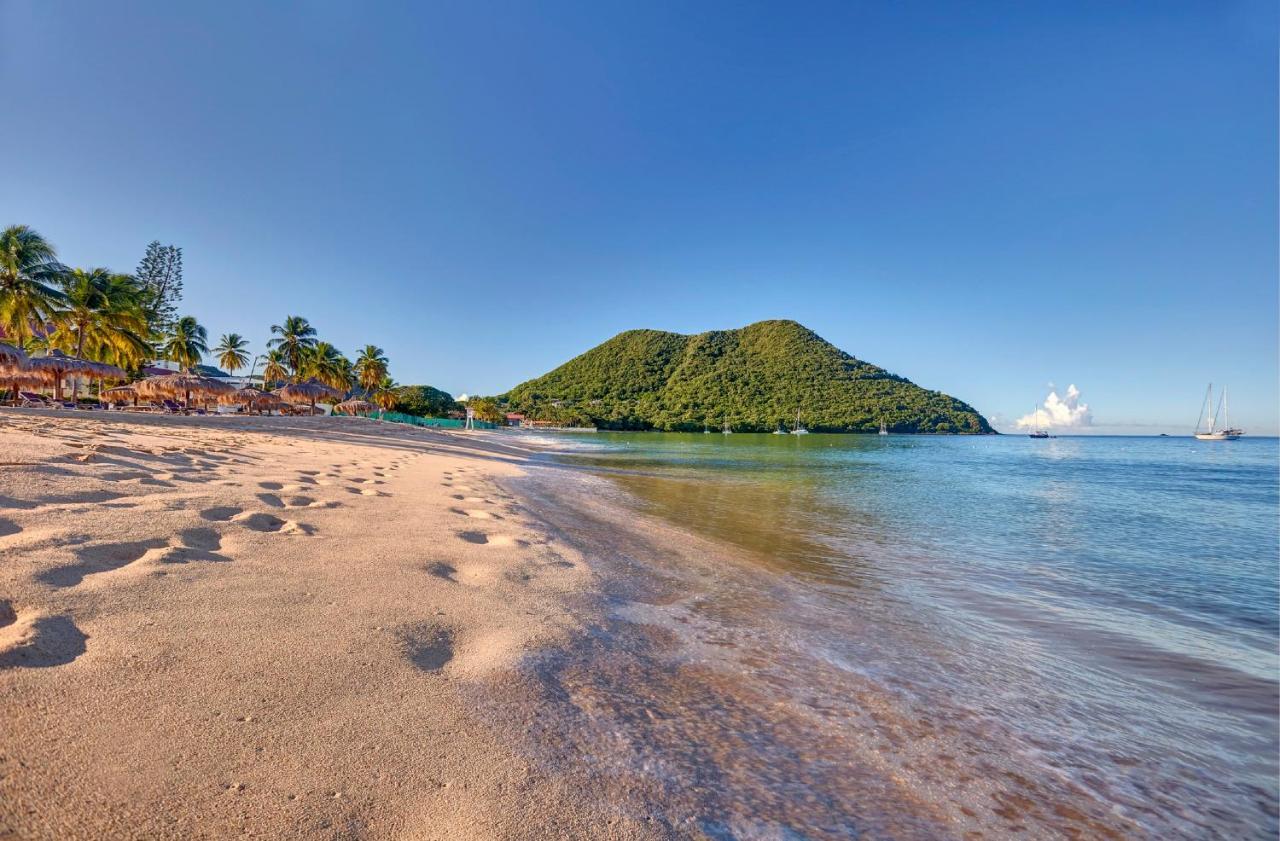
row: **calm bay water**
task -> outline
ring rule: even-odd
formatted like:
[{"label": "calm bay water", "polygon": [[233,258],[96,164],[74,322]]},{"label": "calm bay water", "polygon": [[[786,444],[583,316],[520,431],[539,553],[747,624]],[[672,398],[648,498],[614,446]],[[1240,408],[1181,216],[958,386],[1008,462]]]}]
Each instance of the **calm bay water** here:
[{"label": "calm bay water", "polygon": [[[1033,837],[1271,838],[1277,833],[1277,740],[1280,531],[1280,451],[1274,438],[1208,443],[1179,438],[1084,438],[617,434],[557,437],[552,464],[593,473],[591,496],[606,510],[631,508],[731,549],[747,565],[733,566],[671,543],[594,548],[627,563],[617,570],[614,615],[620,627],[660,628],[681,666],[658,665],[651,646],[593,643],[594,658],[554,675],[558,692],[591,698],[622,774],[656,780],[673,825],[712,837],[944,837],[1028,831]],[[549,468],[539,490],[581,514],[592,502],[565,497]],[[725,793],[691,795],[713,767]],[[638,581],[656,574],[668,583],[656,596]],[[744,726],[759,732],[747,745],[739,742]],[[647,719],[627,710],[642,697]]]}]

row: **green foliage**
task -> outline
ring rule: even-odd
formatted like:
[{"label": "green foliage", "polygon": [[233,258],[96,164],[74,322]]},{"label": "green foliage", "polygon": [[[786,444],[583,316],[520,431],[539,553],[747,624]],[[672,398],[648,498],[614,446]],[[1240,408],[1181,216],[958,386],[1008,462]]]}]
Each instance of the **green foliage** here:
[{"label": "green foliage", "polygon": [[369,344],[360,351],[355,362],[354,371],[360,385],[367,391],[373,391],[388,374],[389,363],[383,350],[375,345]]},{"label": "green foliage", "polygon": [[467,405],[473,412],[476,419],[497,424],[505,424],[505,411],[494,398],[472,398]]},{"label": "green foliage", "polygon": [[49,319],[57,311],[64,297],[59,285],[67,268],[57,261],[55,248],[37,232],[26,225],[12,225],[0,232],[0,324],[9,340],[21,348],[32,338],[33,328]]},{"label": "green foliage", "polygon": [[142,305],[150,332],[158,334],[170,330],[176,318],[177,306],[181,299],[183,290],[182,271],[182,248],[172,245],[163,245],[158,241],[152,241],[148,246],[135,274],[142,288]]},{"label": "green foliage", "polygon": [[219,344],[214,350],[220,365],[233,375],[237,370],[247,367],[249,360],[247,351],[248,343],[239,333],[229,333],[222,336]]},{"label": "green foliage", "polygon": [[201,362],[204,353],[208,353],[207,340],[207,330],[192,316],[183,316],[175,321],[161,348],[165,359],[178,363],[183,371],[189,371],[191,367]]},{"label": "green foliage", "polygon": [[799,409],[801,420],[811,431],[875,433],[883,420],[893,432],[993,432],[987,421],[972,407],[948,395],[918,387],[907,380],[844,353],[795,321],[761,321],[740,329],[710,332],[689,336],[650,330],[626,331],[543,376],[515,387],[505,397],[511,408],[538,419],[580,418],[605,429],[650,429],[700,431],[705,424],[717,429],[727,422],[737,431],[772,431],[780,425],[793,426]]},{"label": "green foliage", "polygon": [[398,412],[425,417],[439,417],[459,408],[452,396],[444,391],[428,386],[397,386],[392,392],[394,398],[393,409]]},{"label": "green foliage", "polygon": [[112,273],[106,268],[84,269],[76,268],[67,271],[61,279],[63,295],[62,303],[49,319],[55,329],[50,339],[52,345],[75,356],[110,362],[124,367],[135,368],[145,362],[152,350],[146,338],[148,327],[141,305],[142,290],[136,279],[129,275]]},{"label": "green foliage", "polygon": [[271,325],[271,332],[275,337],[269,340],[267,344],[268,348],[278,348],[281,352],[288,368],[295,381],[299,380],[306,355],[314,348],[317,342],[317,330],[302,316],[286,316],[283,325]]}]

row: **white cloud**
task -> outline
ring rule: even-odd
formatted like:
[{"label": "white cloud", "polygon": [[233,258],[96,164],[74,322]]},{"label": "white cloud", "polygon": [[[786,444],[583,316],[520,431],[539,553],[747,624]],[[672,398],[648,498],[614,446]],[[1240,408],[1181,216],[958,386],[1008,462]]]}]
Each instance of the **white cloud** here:
[{"label": "white cloud", "polygon": [[1088,404],[1080,402],[1080,390],[1073,384],[1068,386],[1064,397],[1059,396],[1056,389],[1052,389],[1038,412],[1029,413],[1015,421],[1018,428],[1076,428],[1092,426],[1093,420],[1092,414]]}]

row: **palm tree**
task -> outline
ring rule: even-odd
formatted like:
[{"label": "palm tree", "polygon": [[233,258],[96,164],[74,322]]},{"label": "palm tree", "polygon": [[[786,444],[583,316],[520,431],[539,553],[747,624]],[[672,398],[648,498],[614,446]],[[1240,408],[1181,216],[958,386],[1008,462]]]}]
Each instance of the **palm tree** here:
[{"label": "palm tree", "polygon": [[[79,357],[111,362],[127,367],[137,366],[146,360],[152,349],[144,337],[147,330],[146,317],[141,305],[141,290],[133,276],[113,273],[101,267],[89,270],[77,269],[69,271],[62,279],[64,304],[51,318],[57,330],[53,336],[53,343]],[[78,393],[78,377],[73,392],[73,401]]]},{"label": "palm tree", "polygon": [[262,375],[264,388],[270,383],[288,380],[288,372],[283,353],[278,349],[273,349],[265,355],[265,364]]},{"label": "palm tree", "polygon": [[287,316],[283,325],[271,325],[271,332],[277,336],[268,342],[269,348],[279,348],[292,376],[298,379],[306,353],[316,345],[317,330],[310,325],[306,318],[298,316]]},{"label": "palm tree", "polygon": [[385,410],[391,410],[398,401],[396,391],[401,387],[389,376],[384,375],[376,385],[371,395],[371,400]]},{"label": "palm tree", "polygon": [[214,349],[220,366],[233,375],[237,370],[246,367],[249,359],[246,349],[249,343],[239,334],[231,333],[222,335],[219,345]]},{"label": "palm tree", "polygon": [[25,346],[27,338],[36,326],[43,326],[64,297],[56,285],[67,269],[56,260],[56,250],[38,233],[26,225],[13,225],[0,232],[0,324],[20,348]]},{"label": "palm tree", "polygon": [[296,371],[300,379],[311,377],[331,387],[345,391],[351,387],[351,363],[330,342],[318,341],[303,356],[300,370]]},{"label": "palm tree", "polygon": [[183,316],[175,322],[161,349],[165,359],[179,363],[183,371],[187,371],[201,362],[203,354],[208,352],[207,341],[207,331],[191,316]]},{"label": "palm tree", "polygon": [[388,361],[382,349],[371,344],[365,346],[360,352],[355,363],[354,370],[360,385],[367,393],[371,393],[388,373]]}]

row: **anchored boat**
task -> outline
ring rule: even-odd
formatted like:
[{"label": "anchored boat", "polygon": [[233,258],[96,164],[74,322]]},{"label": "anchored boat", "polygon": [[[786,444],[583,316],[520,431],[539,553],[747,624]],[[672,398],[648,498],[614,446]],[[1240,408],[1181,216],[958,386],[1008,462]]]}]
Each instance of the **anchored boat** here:
[{"label": "anchored boat", "polygon": [[[1215,410],[1213,399],[1213,386],[1210,382],[1194,434],[1197,440],[1213,441],[1236,440],[1245,434],[1244,430],[1229,426],[1227,388],[1223,387],[1218,405]],[[1205,419],[1205,412],[1208,411],[1208,429],[1202,429],[1202,423]],[[1223,426],[1218,427],[1219,420]]]}]

